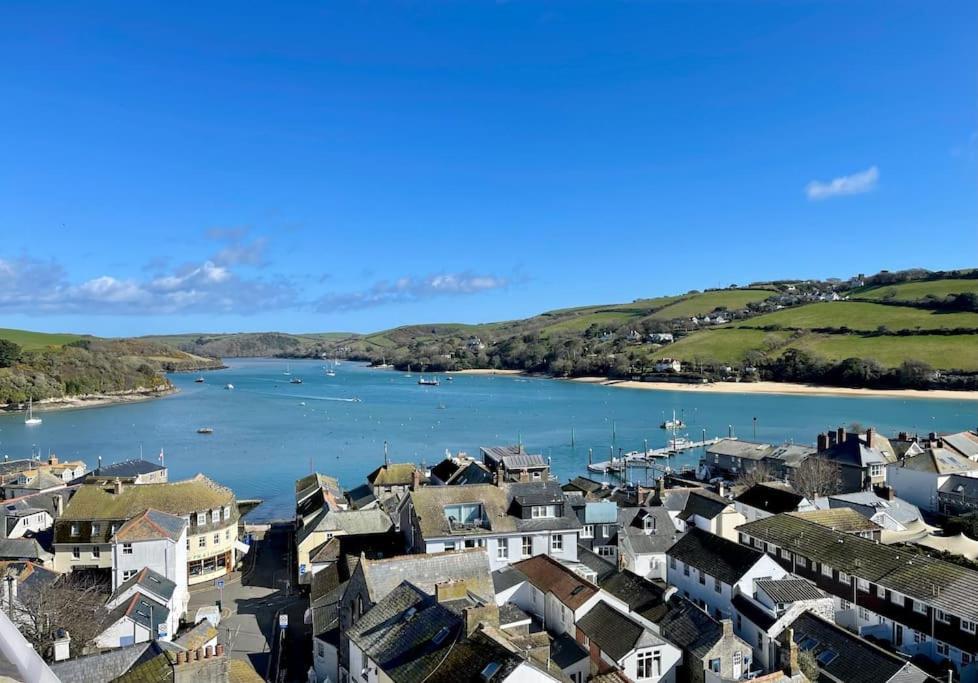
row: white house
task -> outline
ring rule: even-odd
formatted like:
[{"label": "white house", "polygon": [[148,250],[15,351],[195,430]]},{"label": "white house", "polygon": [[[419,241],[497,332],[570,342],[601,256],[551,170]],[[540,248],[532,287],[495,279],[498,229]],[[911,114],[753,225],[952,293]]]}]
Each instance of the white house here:
[{"label": "white house", "polygon": [[165,605],[137,591],[110,611],[102,622],[102,631],[94,640],[96,647],[103,648],[118,648],[155,639],[162,640],[170,640],[173,634],[169,632],[170,624],[170,614]]},{"label": "white house", "polygon": [[[106,603],[106,609],[113,611],[121,607],[132,607],[134,597],[139,596],[146,599],[148,605],[152,606],[154,611],[153,618],[156,623],[156,636],[161,639],[170,640],[178,629],[181,615],[186,611],[182,604],[186,591],[180,591],[175,582],[148,568],[144,568],[117,587]],[[129,620],[124,623],[138,626],[140,622],[138,618],[128,614]],[[137,604],[135,608],[137,612],[144,607]],[[159,610],[164,607],[165,615]],[[118,619],[110,623],[117,623]]]},{"label": "white house", "polygon": [[673,372],[677,373],[682,371],[682,365],[680,360],[668,358],[662,358],[664,359],[657,360],[654,367],[655,367],[656,372]]},{"label": "white house", "polygon": [[682,651],[631,616],[606,602],[600,601],[578,622],[578,642],[588,650],[596,669],[601,673],[618,669],[630,680],[669,683],[676,681],[676,670],[682,659]]},{"label": "white house", "polygon": [[978,476],[978,463],[954,451],[942,447],[926,448],[921,452],[912,456],[903,458],[886,466],[886,481],[901,498],[928,512],[937,512],[939,508],[938,491],[952,474],[973,477]]},{"label": "white house", "polygon": [[185,520],[181,517],[151,509],[145,511],[129,520],[119,528],[111,539],[112,586],[116,590],[147,569],[174,584],[174,594],[166,606],[174,612],[176,621],[185,614],[189,600],[187,566],[187,526]]},{"label": "white house", "polygon": [[755,591],[754,581],[761,578],[776,579],[784,576],[788,573],[774,560],[760,551],[723,538],[694,527],[668,551],[667,582],[678,589],[679,593],[686,597],[718,619],[733,618],[732,599],[739,593],[753,595]]},{"label": "white house", "polygon": [[21,538],[27,533],[36,533],[50,528],[53,523],[53,517],[47,510],[33,506],[25,500],[10,501],[3,504],[3,514],[2,527],[0,527],[0,538],[7,538],[12,539]]}]

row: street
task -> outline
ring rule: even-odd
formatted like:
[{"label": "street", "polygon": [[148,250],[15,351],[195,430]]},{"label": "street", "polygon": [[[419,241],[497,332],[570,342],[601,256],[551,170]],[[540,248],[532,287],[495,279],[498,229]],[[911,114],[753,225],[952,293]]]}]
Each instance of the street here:
[{"label": "street", "polygon": [[[230,574],[224,580],[222,616],[218,638],[232,658],[248,659],[261,675],[272,681],[305,681],[311,662],[311,630],[302,620],[308,602],[302,594],[289,595],[291,584],[291,525],[275,525],[263,536],[256,534],[250,551],[243,562],[241,571]],[[192,587],[188,617],[192,618],[199,607],[217,605],[222,592],[212,583]],[[279,653],[278,621],[282,613],[288,616],[288,628],[285,633],[283,655]]]}]

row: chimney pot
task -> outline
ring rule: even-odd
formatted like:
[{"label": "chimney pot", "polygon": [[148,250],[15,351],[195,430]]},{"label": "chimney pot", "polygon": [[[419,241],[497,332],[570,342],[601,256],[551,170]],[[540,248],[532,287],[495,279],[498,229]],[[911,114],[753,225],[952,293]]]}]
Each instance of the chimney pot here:
[{"label": "chimney pot", "polygon": [[222,644],[218,644],[217,643],[215,652],[217,657],[223,656],[225,651],[224,649],[224,645]]},{"label": "chimney pot", "polygon": [[202,646],[195,651],[195,661],[201,661],[204,657],[204,652]]},{"label": "chimney pot", "polygon": [[845,443],[846,439],[846,433],[845,428],[841,426],[837,428],[837,444],[841,444]]},{"label": "chimney pot", "polygon": [[866,446],[871,448],[874,434],[873,428],[867,428],[866,433]]},{"label": "chimney pot", "polygon": [[824,433],[819,433],[817,440],[817,452],[821,453],[827,450],[829,440],[828,435]]},{"label": "chimney pot", "polygon": [[209,646],[206,646],[204,655],[205,659],[207,659],[211,658],[212,654],[212,646],[208,645]]}]

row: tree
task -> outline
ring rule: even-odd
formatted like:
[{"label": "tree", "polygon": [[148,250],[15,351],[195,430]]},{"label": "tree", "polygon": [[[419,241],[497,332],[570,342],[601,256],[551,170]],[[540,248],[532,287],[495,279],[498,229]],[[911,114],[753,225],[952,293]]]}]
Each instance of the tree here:
[{"label": "tree", "polygon": [[790,476],[791,483],[797,492],[810,500],[836,493],[841,485],[841,475],[839,465],[821,455],[811,455],[798,466]]},{"label": "tree", "polygon": [[23,635],[42,656],[49,659],[57,631],[61,628],[70,634],[72,655],[81,654],[81,650],[101,632],[101,623],[105,612],[106,586],[90,575],[76,572],[62,575],[53,580],[38,583],[29,590],[20,590],[13,607],[13,620]]},{"label": "tree", "polygon": [[0,339],[0,368],[11,367],[20,357],[21,351],[21,347],[15,343],[5,339]]},{"label": "tree", "polygon": [[749,470],[745,470],[741,472],[734,484],[737,487],[742,487],[746,489],[758,484],[773,480],[775,478],[773,473],[766,463],[762,462],[757,462],[756,466]]},{"label": "tree", "polygon": [[798,652],[798,664],[801,671],[809,681],[817,681],[819,677],[818,663],[810,650],[803,650]]}]

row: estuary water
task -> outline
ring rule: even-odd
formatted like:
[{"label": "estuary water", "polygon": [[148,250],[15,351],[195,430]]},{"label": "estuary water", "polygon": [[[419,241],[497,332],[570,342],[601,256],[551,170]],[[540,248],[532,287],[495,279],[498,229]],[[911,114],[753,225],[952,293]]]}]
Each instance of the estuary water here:
[{"label": "estuary water", "polygon": [[[254,521],[292,517],[295,480],[314,469],[336,476],[346,488],[362,483],[366,474],[383,462],[384,442],[388,441],[391,460],[437,463],[448,450],[478,454],[478,446],[523,442],[529,450],[551,457],[553,470],[563,480],[586,471],[589,448],[597,461],[607,459],[611,449],[637,450],[664,446],[669,435],[658,425],[675,410],[685,421],[690,439],[728,435],[755,438],[763,441],[813,444],[817,431],[856,423],[888,434],[903,430],[923,432],[973,429],[978,423],[978,402],[949,400],[810,396],[745,395],[638,390],[523,377],[458,375],[436,387],[419,386],[415,375],[342,362],[333,378],[325,375],[323,362],[233,358],[228,369],[202,373],[205,383],[194,383],[196,375],[180,374],[171,377],[180,392],[158,400],[86,409],[42,412],[43,425],[27,427],[21,414],[0,415],[0,453],[14,459],[34,454],[84,459],[91,466],[140,456],[155,461],[162,450],[173,481],[201,472],[234,489],[239,498],[260,498],[265,502],[249,515]],[[697,463],[701,454],[699,450],[671,459],[671,467]],[[213,435],[197,434],[200,427],[213,427]],[[303,384],[290,384],[291,377],[301,377]]]}]

